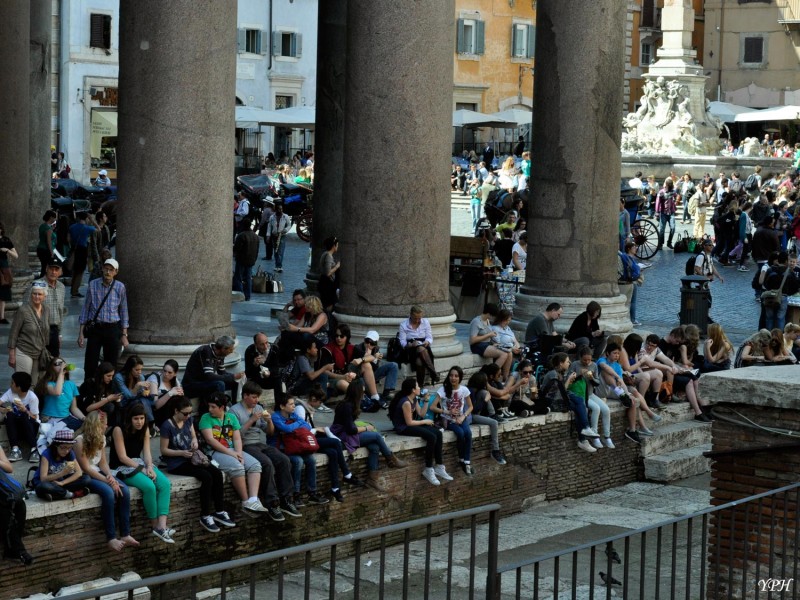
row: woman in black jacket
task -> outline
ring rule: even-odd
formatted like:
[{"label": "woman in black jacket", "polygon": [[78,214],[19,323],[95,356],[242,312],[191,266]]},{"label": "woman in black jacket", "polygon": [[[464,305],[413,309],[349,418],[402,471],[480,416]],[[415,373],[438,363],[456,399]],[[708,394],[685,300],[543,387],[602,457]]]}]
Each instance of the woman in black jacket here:
[{"label": "woman in black jacket", "polygon": [[592,347],[593,357],[596,359],[602,355],[606,342],[605,332],[600,329],[599,320],[602,314],[602,309],[599,303],[595,301],[591,301],[587,306],[585,311],[581,313],[575,318],[566,335],[567,339],[575,343],[576,349],[583,345]]}]

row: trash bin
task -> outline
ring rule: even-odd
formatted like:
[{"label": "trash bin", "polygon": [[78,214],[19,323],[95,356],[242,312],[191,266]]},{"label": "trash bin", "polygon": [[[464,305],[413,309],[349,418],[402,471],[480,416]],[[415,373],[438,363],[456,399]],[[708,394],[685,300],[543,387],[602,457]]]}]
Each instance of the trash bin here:
[{"label": "trash bin", "polygon": [[709,307],[710,291],[708,288],[709,279],[704,276],[693,275],[681,277],[681,303],[679,316],[681,325],[694,324],[700,329],[701,334],[705,335],[709,321]]}]

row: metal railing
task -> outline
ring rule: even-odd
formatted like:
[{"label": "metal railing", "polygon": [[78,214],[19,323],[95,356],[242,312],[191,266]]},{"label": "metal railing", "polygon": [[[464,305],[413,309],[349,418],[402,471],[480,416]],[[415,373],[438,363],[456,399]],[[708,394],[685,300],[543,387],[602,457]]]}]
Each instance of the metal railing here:
[{"label": "metal railing", "polygon": [[[623,599],[658,600],[662,598],[693,600],[697,599],[797,597],[798,555],[800,544],[797,510],[800,505],[800,482],[788,486],[666,521],[628,533],[613,536],[571,548],[501,566],[493,571],[490,564],[487,585],[487,599],[506,597],[540,599],[566,597],[611,598],[612,594]],[[515,573],[512,586],[502,576]]]},{"label": "metal railing", "polygon": [[[312,566],[329,561],[329,598],[337,598],[337,560],[352,556],[354,569],[348,580],[352,580],[352,599],[357,600],[363,597],[384,599],[385,590],[385,563],[386,549],[400,542],[403,548],[402,598],[453,598],[453,537],[456,529],[469,528],[472,551],[469,560],[470,585],[467,597],[471,600],[475,597],[474,575],[476,568],[476,554],[478,523],[488,521],[488,570],[493,573],[497,567],[497,547],[500,504],[490,504],[466,510],[414,520],[265,553],[249,557],[95,589],[60,597],[60,600],[81,600],[96,599],[113,594],[125,594],[132,600],[136,589],[150,588],[152,598],[164,600],[193,599],[203,590],[218,587],[220,600],[226,600],[229,585],[242,583],[249,585],[249,599],[256,600],[256,583],[268,579],[277,580],[277,593],[269,598],[283,600],[286,596],[285,582],[288,573],[300,571],[304,574],[304,599],[309,600]],[[431,541],[434,536],[448,534],[448,550],[445,592],[431,590]],[[411,540],[425,539],[425,553],[423,589],[410,591],[411,577],[418,575],[409,568]],[[362,596],[364,584],[361,575],[362,554],[377,550],[380,558],[377,590],[370,589],[369,594]],[[460,590],[457,595],[460,600],[465,597]]]}]

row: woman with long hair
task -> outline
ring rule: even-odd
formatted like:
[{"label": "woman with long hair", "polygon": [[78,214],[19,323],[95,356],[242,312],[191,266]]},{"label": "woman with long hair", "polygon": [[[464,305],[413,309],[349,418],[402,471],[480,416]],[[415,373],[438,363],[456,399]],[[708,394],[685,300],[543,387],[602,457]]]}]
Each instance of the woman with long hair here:
[{"label": "woman with long hair", "polygon": [[424,478],[434,485],[440,485],[440,478],[446,481],[454,480],[447,472],[443,462],[443,438],[441,430],[434,426],[433,420],[424,418],[426,409],[417,402],[420,392],[419,384],[415,378],[406,378],[402,383],[400,391],[395,395],[390,404],[389,413],[396,433],[401,436],[420,437],[425,443],[425,468],[422,474]]},{"label": "woman with long hair", "polygon": [[731,369],[731,361],[734,351],[734,347],[726,335],[721,325],[717,323],[713,323],[708,326],[708,337],[704,345],[704,360],[702,370],[704,372],[712,372]]},{"label": "woman with long hair", "polygon": [[[507,463],[506,459],[500,448],[498,430],[498,424],[506,420],[495,413],[488,387],[488,378],[486,373],[480,371],[471,375],[467,385],[473,405],[472,419],[475,424],[489,426],[490,434],[491,456],[498,464],[503,465]],[[526,361],[531,369],[529,361]]]},{"label": "woman with long hair", "polygon": [[83,423],[86,415],[77,407],[78,389],[70,380],[65,361],[59,357],[55,357],[48,364],[44,373],[40,378],[34,390],[36,396],[43,399],[43,407],[40,412],[44,416],[49,418],[51,423],[55,421],[60,421],[74,431],[78,429]]},{"label": "woman with long hair", "polygon": [[[126,484],[115,477],[108,464],[105,451],[106,443],[106,413],[101,410],[95,410],[88,413],[84,423],[83,432],[76,440],[75,453],[79,464],[84,473],[89,477],[85,484],[89,491],[101,497],[101,511],[108,545],[110,549],[119,552],[127,546],[138,547],[140,543],[130,535],[130,492]],[[117,539],[115,513],[119,514],[120,537]]]},{"label": "woman with long hair", "polygon": [[153,405],[150,395],[150,385],[146,382],[142,373],[143,367],[143,360],[136,355],[130,355],[120,371],[113,376],[113,384],[116,391],[122,395],[121,407],[126,410],[137,403],[143,404],[148,424],[154,423]]},{"label": "woman with long hair", "polygon": [[457,450],[462,470],[468,475],[473,475],[475,471],[471,464],[472,438],[471,426],[473,406],[471,401],[469,389],[462,385],[463,371],[458,365],[451,367],[442,387],[438,390],[439,402],[442,418],[446,424],[446,428],[456,435]]},{"label": "woman with long hair", "polygon": [[150,389],[149,398],[153,399],[154,415],[154,419],[156,426],[160,427],[163,422],[173,416],[174,409],[171,405],[170,401],[173,397],[180,396],[184,396],[184,391],[178,378],[179,366],[177,362],[173,359],[168,359],[164,364],[161,371],[152,373],[145,379]]},{"label": "woman with long hair", "polygon": [[365,447],[368,451],[368,476],[365,484],[379,491],[387,491],[378,475],[379,463],[379,455],[383,455],[389,467],[394,468],[404,468],[408,464],[397,458],[386,444],[383,437],[372,424],[358,421],[361,411],[361,401],[364,396],[364,386],[357,379],[348,388],[345,394],[344,400],[337,405],[330,431],[339,438],[347,451],[352,454],[359,447]]},{"label": "woman with long hair", "polygon": [[285,336],[288,343],[297,347],[301,345],[303,340],[313,338],[317,341],[317,348],[321,348],[328,343],[329,339],[328,330],[328,316],[324,310],[320,298],[313,296],[307,296],[305,299],[305,311],[302,323],[296,325],[291,323],[286,326],[285,330],[281,335],[281,341],[283,346]]},{"label": "woman with long hair", "polygon": [[121,413],[120,404],[123,395],[114,391],[112,381],[115,374],[115,366],[105,361],[100,363],[93,378],[86,379],[79,389],[78,406],[83,413],[87,415],[94,411],[102,411],[105,415],[105,421],[108,428],[118,425],[117,420]]},{"label": "woman with long hair", "polygon": [[325,250],[320,257],[319,262],[319,279],[318,288],[322,304],[326,311],[332,311],[338,299],[339,275],[341,263],[335,259],[334,255],[338,250],[339,242],[335,235],[324,240],[323,245]]},{"label": "woman with long hair", "polygon": [[146,416],[144,404],[134,402],[126,412],[121,424],[113,428],[109,466],[116,471],[117,477],[123,479],[127,485],[139,489],[142,493],[144,509],[151,522],[153,535],[169,545],[174,543],[172,537],[174,530],[167,528],[167,518],[169,513],[171,485],[169,479],[154,466],[150,448],[150,434],[146,424]]}]

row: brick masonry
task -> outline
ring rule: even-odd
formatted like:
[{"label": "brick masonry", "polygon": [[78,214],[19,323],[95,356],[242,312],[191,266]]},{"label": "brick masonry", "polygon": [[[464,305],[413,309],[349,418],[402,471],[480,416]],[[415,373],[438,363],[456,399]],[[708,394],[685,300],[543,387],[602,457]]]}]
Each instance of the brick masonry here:
[{"label": "brick masonry", "polygon": [[[454,481],[434,488],[421,477],[423,450],[419,440],[389,436],[390,446],[411,465],[405,470],[380,469],[391,491],[382,495],[370,489],[346,490],[345,502],[303,508],[304,517],[274,524],[267,517],[249,518],[241,513],[231,488],[226,489],[226,501],[238,528],[215,534],[208,533],[198,524],[199,501],[194,480],[174,477],[169,524],[177,530],[174,545],[167,545],[152,537],[137,491],[133,490],[132,533],[143,545],[138,549],[127,549],[120,554],[109,552],[105,543],[97,496],[52,503],[29,499],[26,545],[37,561],[29,569],[6,561],[0,584],[0,598],[22,597],[38,592],[55,592],[63,586],[106,576],[117,578],[128,570],[146,577],[266,552],[398,522],[499,502],[504,515],[520,511],[525,503],[586,495],[641,479],[643,472],[638,447],[622,439],[622,407],[613,407],[617,448],[589,455],[576,448],[576,436],[566,415],[558,414],[522,419],[501,425],[501,445],[510,463],[501,467],[489,456],[490,446],[487,427],[474,426],[473,463],[478,473],[468,478],[457,467],[453,433],[445,433],[445,460]],[[365,452],[359,449],[352,468],[359,477],[366,476]],[[318,459],[318,490],[329,488],[327,470]]]}]

